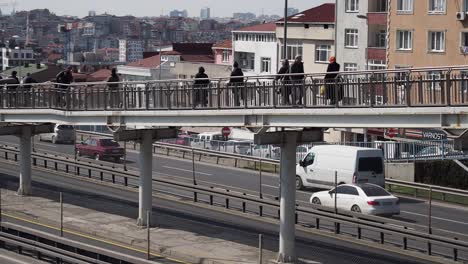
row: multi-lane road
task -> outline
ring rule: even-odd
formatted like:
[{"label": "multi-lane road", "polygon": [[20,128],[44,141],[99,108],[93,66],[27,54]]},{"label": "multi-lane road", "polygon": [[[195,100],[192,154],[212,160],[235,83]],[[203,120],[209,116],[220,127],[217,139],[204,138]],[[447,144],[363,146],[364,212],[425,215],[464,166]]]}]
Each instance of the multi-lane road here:
[{"label": "multi-lane road", "polygon": [[[252,193],[258,193],[260,189],[260,183],[259,172],[204,163],[195,161],[195,177],[198,183],[207,185],[224,186],[229,189],[234,189],[241,190]],[[458,233],[468,234],[468,208],[466,207],[433,202],[432,207],[432,227],[446,230]],[[193,178],[192,165],[193,161],[161,156],[155,156],[153,159],[153,178],[167,178],[187,182],[192,182]],[[393,219],[405,222],[418,224],[424,226],[428,225],[428,216],[429,206],[428,202],[424,200],[404,197],[400,197],[401,201],[401,215],[392,217]],[[56,153],[70,155],[74,155],[74,147],[71,145],[53,144],[46,142],[40,142],[36,137],[34,144],[36,151],[41,152]],[[261,185],[262,193],[273,197],[278,196],[278,176],[270,173],[262,173]],[[128,168],[138,170],[138,152],[127,149],[127,164]],[[303,202],[308,202],[311,194],[313,190],[297,191],[297,200]],[[13,136],[4,136],[0,138],[0,144],[13,145],[18,144],[18,138]]]},{"label": "multi-lane road", "polygon": [[[320,263],[361,263],[368,264],[420,263],[412,258],[386,252],[345,241],[337,240],[328,237],[312,236],[302,231],[297,231],[297,247],[298,255],[311,258]],[[276,241],[278,228],[276,224],[268,224],[251,220],[232,214],[224,214],[223,212],[201,207],[197,207],[155,197],[153,198],[154,210],[159,210],[158,214],[166,212],[174,216],[179,216],[193,221],[197,221],[248,232],[263,232],[268,235],[268,240]],[[104,185],[99,185],[86,181],[81,181],[75,178],[63,177],[57,174],[37,170],[33,172],[34,185],[44,189],[55,191],[72,192],[78,195],[85,195],[102,196],[117,203],[130,202],[135,206],[138,201],[138,194],[133,191],[114,188]],[[16,165],[4,165],[0,169],[2,181],[7,182],[7,186],[13,187],[17,185],[17,177],[11,176],[16,173]],[[173,171],[174,166],[183,161],[171,159],[161,162],[158,156],[156,171],[160,168],[165,168],[163,176],[173,175],[179,177],[177,172],[185,172],[180,170]],[[204,169],[206,165],[199,165],[197,177],[208,177],[212,175],[209,170]],[[53,149],[70,148],[62,145],[52,146],[44,144],[45,146]],[[231,177],[235,176],[237,170],[231,170]],[[123,214],[134,214],[134,212],[122,211]],[[129,158],[136,157],[133,153],[129,153]],[[162,176],[155,172],[155,177]],[[426,260],[421,263],[428,263]],[[36,148],[41,147],[36,144]],[[186,166],[181,168],[185,170]]]}]

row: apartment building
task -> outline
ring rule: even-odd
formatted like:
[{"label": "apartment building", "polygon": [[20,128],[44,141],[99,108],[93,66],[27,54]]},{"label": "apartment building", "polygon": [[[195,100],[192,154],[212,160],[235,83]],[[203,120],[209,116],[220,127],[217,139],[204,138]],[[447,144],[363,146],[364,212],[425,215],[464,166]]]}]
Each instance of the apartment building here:
[{"label": "apartment building", "polygon": [[423,67],[434,66],[459,65],[464,65],[468,64],[468,0],[395,0],[390,2],[389,23],[390,32],[389,37],[389,53],[388,62],[389,68]]},{"label": "apartment building", "polygon": [[[297,55],[301,55],[303,58],[305,72],[322,72],[326,71],[328,64],[328,60],[330,56],[335,54],[334,36],[335,28],[335,4],[324,4],[313,8],[309,9],[289,17],[288,20],[287,58],[292,62]],[[276,24],[276,35],[278,40],[279,52],[279,58],[283,58],[284,34],[284,22],[280,20]]]},{"label": "apartment building", "polygon": [[342,71],[353,71],[371,69],[385,69],[387,66],[387,28],[388,6],[388,0],[346,0],[344,1],[337,1],[337,23],[336,46],[336,56],[338,61],[342,66]]},{"label": "apartment building", "polygon": [[34,54],[33,50],[29,48],[25,48],[23,49],[18,47],[13,49],[4,47],[0,49],[0,60],[1,64],[0,67],[2,71],[4,71],[11,68],[19,66],[22,66],[35,63]]},{"label": "apartment building", "polygon": [[139,60],[143,59],[144,44],[142,40],[136,39],[123,39],[119,40],[119,61],[122,62],[135,62]]},{"label": "apartment building", "polygon": [[244,72],[245,75],[267,75],[276,74],[278,70],[277,64],[278,58],[278,47],[275,33],[276,29],[275,23],[267,23],[243,28],[233,31],[232,30],[233,38],[233,42],[232,46],[234,54],[234,61],[237,61]]}]

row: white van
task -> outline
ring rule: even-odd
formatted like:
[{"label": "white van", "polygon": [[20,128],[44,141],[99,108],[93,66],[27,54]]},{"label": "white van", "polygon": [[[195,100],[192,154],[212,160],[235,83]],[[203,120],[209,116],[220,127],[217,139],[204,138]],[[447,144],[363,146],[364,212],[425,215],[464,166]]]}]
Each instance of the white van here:
[{"label": "white van", "polygon": [[223,135],[219,132],[206,132],[193,136],[193,138],[191,146],[195,148],[210,149],[212,148],[210,141],[219,141],[223,140]]},{"label": "white van", "polygon": [[384,187],[385,183],[383,151],[381,149],[365,148],[349,146],[333,145],[322,145],[320,146],[314,146],[304,159],[300,161],[296,168],[296,189],[301,189],[304,187],[309,187],[324,188],[328,189],[334,187],[335,181],[335,170],[337,173],[337,184],[367,183],[372,183]]},{"label": "white van", "polygon": [[53,144],[62,143],[67,143],[74,144],[75,142],[75,130],[74,126],[70,125],[66,125],[56,124],[54,127],[54,132],[52,133],[39,134],[39,140],[42,141],[49,141],[53,143]]}]

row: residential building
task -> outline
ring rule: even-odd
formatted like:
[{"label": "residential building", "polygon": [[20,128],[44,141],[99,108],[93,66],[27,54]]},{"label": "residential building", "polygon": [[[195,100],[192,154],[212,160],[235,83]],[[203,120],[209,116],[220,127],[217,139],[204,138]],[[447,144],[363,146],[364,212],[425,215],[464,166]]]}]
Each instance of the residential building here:
[{"label": "residential building", "polygon": [[122,76],[121,81],[142,81],[164,79],[172,79],[175,77],[170,72],[170,67],[166,67],[167,63],[160,58],[160,55],[156,55],[154,56],[136,61],[123,66],[117,66],[118,73]]},{"label": "residential building", "polygon": [[27,65],[35,63],[34,54],[33,50],[28,48],[20,48],[18,47],[13,49],[11,48],[5,48],[5,47],[0,49],[0,59],[1,63],[0,68],[1,66],[2,71],[4,71],[10,68]]},{"label": "residential building", "polygon": [[185,18],[189,16],[188,15],[187,10],[180,10],[182,11],[176,10],[174,10],[170,12],[170,17],[181,17]]},{"label": "residential building", "polygon": [[276,23],[269,23],[267,24],[263,24],[247,27],[232,31],[233,42],[232,46],[234,54],[234,61],[237,61],[244,72],[245,75],[267,75],[276,74],[278,70],[278,47],[275,34],[276,28]]},{"label": "residential building", "polygon": [[204,7],[203,9],[202,7],[200,14],[200,18],[203,20],[210,19],[211,15],[210,12],[210,8],[208,7]]},{"label": "residential building", "polygon": [[215,64],[226,65],[232,65],[233,63],[232,39],[228,39],[220,43],[215,44],[212,49],[214,54]]},{"label": "residential building", "polygon": [[391,1],[389,19],[389,26],[390,30],[389,39],[389,68],[423,67],[434,66],[459,65],[466,65],[468,61],[468,0],[428,0],[424,1],[418,0],[401,0],[399,1]]},{"label": "residential building", "polygon": [[119,40],[119,61],[122,62],[134,62],[143,59],[143,49],[144,43],[142,40],[136,39],[123,39]]},{"label": "residential building", "polygon": [[339,1],[337,7],[337,15],[336,54],[337,60],[342,66],[342,71],[353,71],[371,69],[382,69],[387,67],[386,51],[387,45],[387,27],[388,5],[388,0],[346,0],[344,1]]},{"label": "residential building", "polygon": [[[309,9],[289,17],[288,22],[287,58],[292,62],[298,54],[303,57],[305,72],[322,72],[326,71],[329,57],[335,54],[334,40],[335,8],[335,4],[322,4],[322,5]],[[276,22],[276,35],[278,40],[279,52],[279,57],[283,59],[284,27],[284,21],[280,20]]]}]

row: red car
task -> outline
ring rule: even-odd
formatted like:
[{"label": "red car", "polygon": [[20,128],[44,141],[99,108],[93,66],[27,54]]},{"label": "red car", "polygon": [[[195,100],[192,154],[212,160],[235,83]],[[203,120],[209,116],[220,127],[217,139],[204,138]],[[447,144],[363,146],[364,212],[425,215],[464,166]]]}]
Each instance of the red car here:
[{"label": "red car", "polygon": [[97,160],[108,159],[112,159],[116,162],[119,162],[124,155],[124,150],[117,142],[112,139],[98,139],[90,138],[80,144],[76,144],[76,150],[77,156],[87,156],[92,157]]}]

